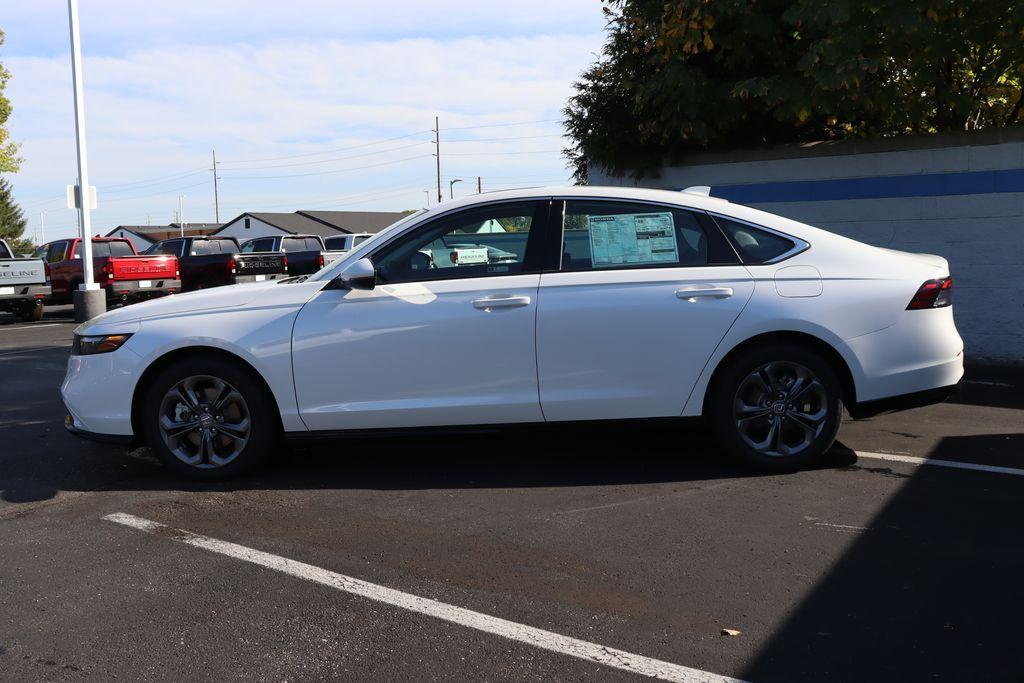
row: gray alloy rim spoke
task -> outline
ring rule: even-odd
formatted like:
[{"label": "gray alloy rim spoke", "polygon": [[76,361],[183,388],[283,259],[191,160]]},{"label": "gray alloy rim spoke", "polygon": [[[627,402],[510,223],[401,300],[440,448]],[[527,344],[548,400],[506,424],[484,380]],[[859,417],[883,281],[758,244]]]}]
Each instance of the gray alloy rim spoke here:
[{"label": "gray alloy rim spoke", "polygon": [[827,397],[824,386],[810,370],[798,363],[787,361],[775,361],[758,367],[742,380],[733,401],[734,423],[740,437],[749,447],[761,454],[774,457],[791,456],[799,453],[810,446],[821,432],[828,416]]},{"label": "gray alloy rim spoke", "polygon": [[169,438],[175,438],[192,431],[196,429],[199,423],[194,420],[189,420],[178,422],[165,415],[161,416],[161,427],[165,435]]},{"label": "gray alloy rim spoke", "polygon": [[252,425],[247,404],[241,393],[229,383],[217,377],[202,375],[184,378],[167,391],[161,403],[158,424],[164,444],[178,460],[190,466],[206,469],[224,466],[236,459],[246,447],[252,431]]}]

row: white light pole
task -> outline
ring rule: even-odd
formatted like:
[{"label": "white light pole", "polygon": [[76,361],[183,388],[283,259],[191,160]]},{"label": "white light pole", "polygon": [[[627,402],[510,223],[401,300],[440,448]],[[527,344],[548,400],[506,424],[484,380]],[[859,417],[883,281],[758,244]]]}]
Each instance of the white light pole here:
[{"label": "white light pole", "polygon": [[454,179],[450,181],[450,199],[453,199],[453,187],[455,183],[462,182],[462,179]]},{"label": "white light pole", "polygon": [[45,217],[46,211],[41,209],[40,214],[40,245],[45,244]]},{"label": "white light pole", "polygon": [[180,234],[181,237],[184,237],[184,225],[183,204],[183,200],[186,195],[178,195],[178,214]]},{"label": "white light pole", "polygon": [[91,242],[91,226],[89,210],[89,183],[87,163],[81,49],[80,42],[78,0],[68,0],[73,82],[79,193],[79,214],[83,272],[83,280],[78,292],[73,293],[76,321],[85,321],[105,311],[106,303],[104,293],[94,281],[93,254]]}]

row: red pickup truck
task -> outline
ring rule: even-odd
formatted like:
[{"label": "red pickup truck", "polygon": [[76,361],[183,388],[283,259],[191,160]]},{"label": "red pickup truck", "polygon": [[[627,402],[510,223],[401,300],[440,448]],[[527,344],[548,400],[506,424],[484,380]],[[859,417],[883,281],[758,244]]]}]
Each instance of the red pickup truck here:
[{"label": "red pickup truck", "polygon": [[[168,255],[148,256],[138,255],[129,239],[96,237],[91,240],[92,244],[95,280],[105,290],[108,302],[126,303],[175,293],[181,291],[181,286],[177,258]],[[83,282],[82,249],[81,239],[74,238],[54,241],[40,247],[35,254],[46,260],[52,288],[52,300],[58,303],[71,302],[72,293]]]}]

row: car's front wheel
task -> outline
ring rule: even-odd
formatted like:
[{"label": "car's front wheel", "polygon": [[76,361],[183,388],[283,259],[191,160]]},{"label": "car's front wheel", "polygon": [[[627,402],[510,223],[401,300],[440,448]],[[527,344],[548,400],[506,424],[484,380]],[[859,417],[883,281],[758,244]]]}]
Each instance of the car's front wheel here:
[{"label": "car's front wheel", "polygon": [[265,460],[278,431],[278,421],[266,390],[247,368],[221,359],[200,357],[179,360],[162,370],[149,386],[144,399],[143,416],[146,439],[164,465],[190,478],[210,480],[233,477],[251,469]]},{"label": "car's front wheel", "polygon": [[799,345],[773,344],[747,351],[730,363],[712,389],[709,418],[717,440],[729,453],[760,468],[777,471],[792,471],[812,464],[823,456],[834,442],[842,421],[843,406],[841,385],[833,368],[814,350]]}]

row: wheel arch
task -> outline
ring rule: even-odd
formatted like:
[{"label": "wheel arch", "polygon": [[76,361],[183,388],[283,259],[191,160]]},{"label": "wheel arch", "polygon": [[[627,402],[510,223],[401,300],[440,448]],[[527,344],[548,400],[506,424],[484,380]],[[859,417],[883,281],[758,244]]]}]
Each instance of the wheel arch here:
[{"label": "wheel arch", "polygon": [[819,337],[805,332],[791,331],[774,331],[759,334],[740,342],[721,358],[711,375],[705,387],[701,408],[701,414],[707,414],[708,405],[720,377],[729,366],[747,350],[769,343],[790,343],[808,348],[820,354],[834,369],[842,385],[843,401],[848,407],[856,404],[856,384],[850,367],[843,355],[832,345]]},{"label": "wheel arch", "polygon": [[172,350],[158,357],[145,369],[135,387],[132,398],[131,411],[132,432],[140,439],[145,432],[142,423],[143,398],[154,380],[164,369],[181,359],[203,356],[216,358],[228,363],[233,363],[250,374],[263,390],[272,407],[272,412],[277,422],[276,426],[279,432],[283,432],[280,407],[274,394],[264,378],[247,360],[236,354],[226,350],[210,346],[189,346]]}]

